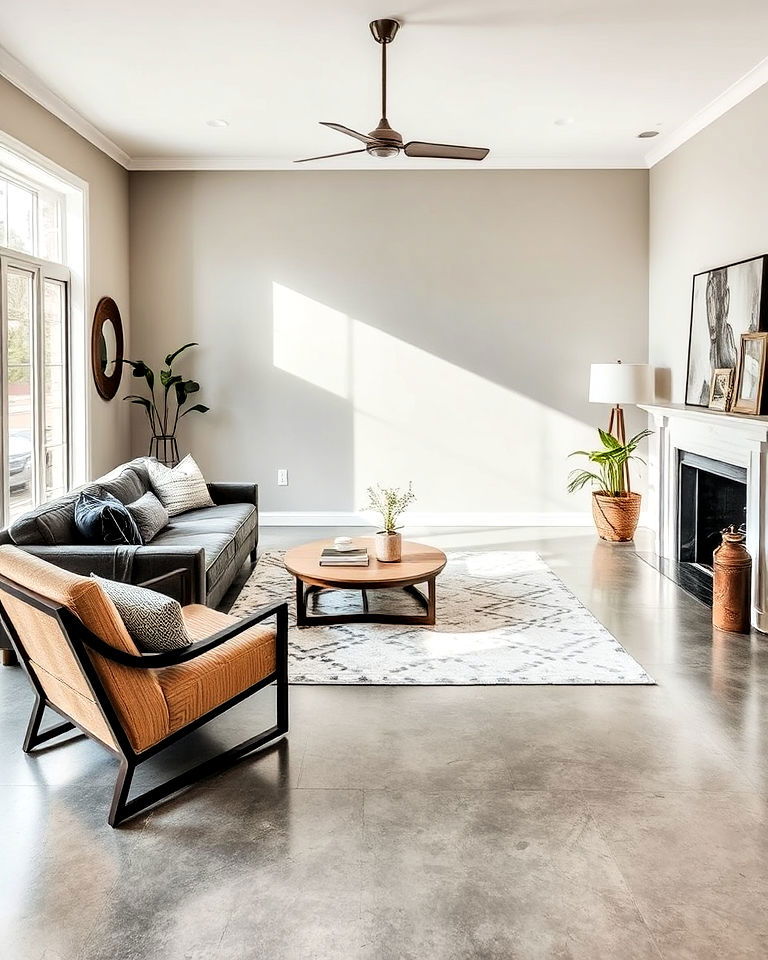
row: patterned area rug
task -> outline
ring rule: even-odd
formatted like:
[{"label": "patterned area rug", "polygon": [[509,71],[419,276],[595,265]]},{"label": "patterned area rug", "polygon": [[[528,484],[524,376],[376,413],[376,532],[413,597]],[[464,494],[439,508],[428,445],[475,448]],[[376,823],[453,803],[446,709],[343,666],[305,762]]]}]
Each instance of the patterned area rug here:
[{"label": "patterned area rug", "polygon": [[[437,622],[434,627],[367,623],[299,628],[295,627],[294,579],[284,568],[281,552],[265,552],[233,606],[231,614],[243,617],[268,601],[288,599],[291,619],[289,676],[292,683],[317,684],[491,685],[500,684],[654,684],[653,680],[565,586],[537,554],[530,552],[454,552],[448,553],[448,564],[437,580]],[[308,613],[340,613],[362,608],[360,592],[333,591],[320,594]],[[370,610],[422,612],[414,599],[400,590],[368,591]]]}]

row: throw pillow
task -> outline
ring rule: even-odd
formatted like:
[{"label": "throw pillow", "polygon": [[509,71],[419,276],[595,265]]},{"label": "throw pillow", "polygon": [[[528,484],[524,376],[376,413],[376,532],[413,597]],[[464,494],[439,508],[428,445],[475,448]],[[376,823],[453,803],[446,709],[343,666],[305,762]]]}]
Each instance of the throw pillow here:
[{"label": "throw pillow", "polygon": [[111,494],[104,492],[97,494],[82,491],[75,502],[74,517],[76,528],[86,542],[96,544],[124,544],[141,545],[142,541],[139,531],[133,518],[124,505]]},{"label": "throw pillow", "polygon": [[155,493],[171,517],[187,511],[213,505],[205,480],[198,466],[191,455],[187,455],[175,468],[169,468],[156,461],[148,461],[149,478]]},{"label": "throw pillow", "polygon": [[154,493],[148,491],[141,497],[132,503],[127,504],[127,509],[135,521],[144,544],[150,543],[159,532],[168,524],[169,514]]},{"label": "throw pillow", "polygon": [[178,601],[160,593],[138,586],[104,579],[92,573],[91,576],[113,602],[128,632],[140,650],[144,652],[160,652],[178,650],[190,645],[192,640],[187,631]]}]

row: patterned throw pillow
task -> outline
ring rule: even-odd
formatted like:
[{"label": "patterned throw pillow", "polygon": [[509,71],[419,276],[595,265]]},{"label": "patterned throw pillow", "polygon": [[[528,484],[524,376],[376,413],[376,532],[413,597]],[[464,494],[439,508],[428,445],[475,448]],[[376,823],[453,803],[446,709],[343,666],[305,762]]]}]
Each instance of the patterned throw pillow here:
[{"label": "patterned throw pillow", "polygon": [[190,645],[192,640],[187,631],[178,601],[157,592],[138,586],[104,579],[92,573],[91,576],[113,602],[128,632],[140,650],[144,652],[161,652],[182,649]]},{"label": "patterned throw pillow", "polygon": [[144,544],[151,542],[158,533],[168,524],[169,514],[154,493],[147,491],[141,498],[125,506],[135,521]]},{"label": "patterned throw pillow", "polygon": [[147,466],[153,490],[171,517],[190,510],[213,505],[205,480],[198,466],[191,455],[187,455],[175,468],[169,468],[156,461],[148,461]]}]

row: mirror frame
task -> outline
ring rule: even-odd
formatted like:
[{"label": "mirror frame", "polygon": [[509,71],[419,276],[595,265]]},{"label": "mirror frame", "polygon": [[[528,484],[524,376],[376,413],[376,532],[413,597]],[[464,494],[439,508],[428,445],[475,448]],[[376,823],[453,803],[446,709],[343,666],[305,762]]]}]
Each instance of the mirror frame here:
[{"label": "mirror frame", "polygon": [[[111,297],[102,297],[97,304],[93,320],[91,342],[91,363],[94,382],[98,393],[101,398],[108,401],[114,398],[119,388],[122,376],[124,355],[124,339],[123,328],[120,313],[116,303]],[[114,373],[107,377],[101,367],[101,341],[103,337],[102,329],[107,321],[111,321],[114,328],[116,348]]]}]

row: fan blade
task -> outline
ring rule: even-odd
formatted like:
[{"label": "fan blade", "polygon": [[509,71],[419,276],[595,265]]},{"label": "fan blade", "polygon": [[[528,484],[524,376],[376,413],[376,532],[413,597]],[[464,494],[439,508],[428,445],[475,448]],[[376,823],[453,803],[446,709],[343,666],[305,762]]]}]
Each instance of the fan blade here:
[{"label": "fan blade", "polygon": [[483,148],[415,141],[411,141],[405,144],[403,149],[406,156],[411,157],[456,159],[481,161],[489,154],[489,148]]},{"label": "fan blade", "polygon": [[366,134],[359,133],[343,125],[335,123],[321,121],[320,124],[357,139],[365,143],[375,142],[375,139]]},{"label": "fan blade", "polygon": [[358,149],[329,155],[325,155],[307,158],[292,161],[295,163],[300,163],[323,159],[331,158],[367,152],[364,149]]}]

